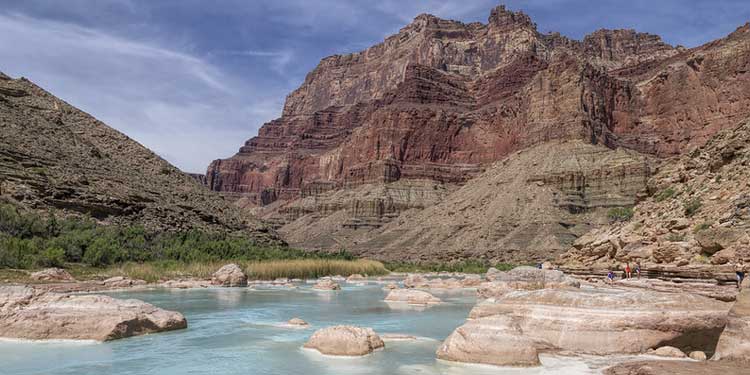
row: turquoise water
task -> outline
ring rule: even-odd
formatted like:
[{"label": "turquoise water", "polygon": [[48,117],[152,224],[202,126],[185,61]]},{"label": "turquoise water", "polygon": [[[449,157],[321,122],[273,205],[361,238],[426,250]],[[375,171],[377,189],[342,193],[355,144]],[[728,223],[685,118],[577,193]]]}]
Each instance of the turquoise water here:
[{"label": "turquoise water", "polygon": [[[453,364],[435,360],[435,351],[442,340],[464,321],[475,300],[474,293],[470,291],[436,294],[447,303],[421,310],[402,306],[390,306],[382,301],[386,293],[380,285],[355,286],[348,283],[343,290],[335,292],[312,291],[306,284],[297,289],[264,289],[238,288],[182,290],[150,290],[109,293],[117,298],[137,298],[163,308],[182,312],[188,320],[188,329],[125,339],[105,343],[0,341],[0,374],[77,374],[244,374],[464,374],[487,373],[497,374],[590,373],[589,367],[582,362],[556,358],[543,359],[546,368],[532,369],[511,369]],[[344,324],[371,327],[380,334],[393,333],[407,334],[419,337],[417,341],[386,341],[386,349],[361,358],[344,358],[324,356],[301,347],[316,329],[337,324]],[[307,329],[286,328],[282,324],[293,317],[300,317],[312,325]]]}]

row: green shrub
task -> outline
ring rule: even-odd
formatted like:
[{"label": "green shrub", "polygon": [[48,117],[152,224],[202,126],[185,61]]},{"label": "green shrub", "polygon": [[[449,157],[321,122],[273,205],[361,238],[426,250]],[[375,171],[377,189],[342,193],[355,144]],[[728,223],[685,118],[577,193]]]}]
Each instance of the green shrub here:
[{"label": "green shrub", "polygon": [[65,262],[65,252],[63,249],[54,247],[49,247],[36,257],[35,262],[37,266],[42,267],[62,267]]},{"label": "green shrub", "polygon": [[695,226],[693,232],[696,233],[710,228],[710,223],[705,222]]},{"label": "green shrub", "polygon": [[670,233],[670,234],[667,239],[671,242],[681,242],[685,240],[685,235],[680,233]]},{"label": "green shrub", "polygon": [[352,260],[357,257],[345,250],[329,253],[313,253],[287,247],[260,245],[242,233],[210,232],[195,230],[176,232],[154,232],[139,226],[100,226],[89,218],[56,218],[51,213],[46,216],[33,212],[20,210],[10,204],[0,204],[0,268],[28,268],[53,264],[59,266],[65,263],[83,263],[98,267],[127,262],[175,261],[182,262],[212,262],[226,260],[249,261],[256,262],[273,260],[308,259]]},{"label": "green shrub", "polygon": [[689,217],[692,216],[699,211],[702,205],[702,201],[698,198],[694,198],[685,202],[683,206],[685,215]]},{"label": "green shrub", "polygon": [[663,190],[654,196],[655,201],[660,202],[661,202],[673,197],[676,193],[674,189],[670,187]]},{"label": "green shrub", "polygon": [[622,222],[628,221],[633,218],[634,213],[633,209],[628,207],[617,207],[610,209],[607,213],[608,218],[613,222],[617,221]]}]

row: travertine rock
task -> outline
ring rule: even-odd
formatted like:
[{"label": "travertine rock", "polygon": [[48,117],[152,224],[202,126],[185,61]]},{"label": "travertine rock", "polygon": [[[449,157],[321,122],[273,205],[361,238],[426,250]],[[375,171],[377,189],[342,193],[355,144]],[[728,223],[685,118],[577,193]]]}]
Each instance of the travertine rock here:
[{"label": "travertine rock", "polygon": [[63,269],[57,268],[48,268],[31,274],[31,279],[39,281],[61,281],[68,282],[75,281],[72,275]]},{"label": "travertine rock", "polygon": [[300,326],[304,327],[309,326],[309,324],[303,320],[299,318],[292,318],[286,323],[293,326]]},{"label": "travertine rock", "polygon": [[305,348],[314,349],[323,354],[341,356],[360,356],[372,353],[375,350],[383,348],[385,346],[381,338],[370,328],[364,328],[349,326],[335,326],[322,329],[315,332],[304,346]]},{"label": "travertine rock", "polygon": [[727,323],[719,339],[715,353],[712,359],[717,360],[733,360],[745,362],[750,362],[750,280],[746,279],[736,301],[729,312]]},{"label": "travertine rock", "polygon": [[228,264],[223,266],[213,274],[211,284],[226,287],[243,287],[248,285],[247,276],[239,265],[235,264]]},{"label": "travertine rock", "polygon": [[339,290],[341,289],[340,285],[332,280],[328,279],[323,279],[319,281],[311,288],[318,290],[328,290],[332,291],[335,290]]},{"label": "travertine rock", "polygon": [[580,288],[580,282],[568,276],[564,275],[561,271],[545,269],[539,269],[534,267],[522,266],[503,273],[494,269],[487,272],[486,278],[491,281],[480,284],[477,291],[480,298],[499,298],[509,292],[517,290],[534,290],[552,288]]},{"label": "travertine rock", "polygon": [[180,313],[163,310],[141,301],[132,299],[122,300],[100,295],[70,295],[39,291],[26,287],[7,287],[0,287],[0,337],[28,339],[86,339],[104,341],[157,332],[186,328],[188,323]]},{"label": "travertine rock", "polygon": [[524,337],[520,328],[510,317],[498,315],[472,320],[456,329],[443,343],[436,352],[438,359],[460,362],[488,364],[503,366],[536,366],[540,365],[537,346],[531,339]]},{"label": "travertine rock", "polygon": [[[524,345],[539,349],[556,349],[574,352],[600,355],[645,353],[650,348],[672,345],[685,350],[710,350],[715,344],[719,334],[726,323],[728,304],[699,296],[639,291],[620,291],[592,289],[546,289],[533,291],[516,291],[506,294],[500,299],[488,299],[476,305],[468,318],[482,321],[482,325],[490,326],[497,325],[496,330],[512,337],[527,340]],[[488,328],[477,329],[475,350],[482,351],[483,334]],[[463,335],[463,340],[473,341],[475,337]],[[489,318],[503,318],[495,320],[481,320]],[[475,355],[485,355],[478,351]]]},{"label": "travertine rock", "polygon": [[127,277],[119,276],[114,276],[116,277],[109,278],[103,281],[102,280],[102,284],[107,287],[118,288],[124,288],[136,286],[142,286],[147,284],[147,282],[143,280],[139,280],[133,279]]},{"label": "travertine rock", "polygon": [[394,289],[389,292],[385,299],[386,302],[404,302],[409,304],[420,305],[436,304],[441,302],[441,300],[429,293],[423,291],[410,289]]},{"label": "travertine rock", "polygon": [[211,285],[211,281],[201,280],[188,279],[186,280],[169,280],[161,283],[159,286],[166,288],[184,289],[201,288],[206,288]]},{"label": "travertine rock", "polygon": [[677,358],[685,358],[686,356],[684,352],[677,348],[670,346],[663,346],[654,350],[650,350],[646,353],[653,355],[664,357]]},{"label": "travertine rock", "polygon": [[706,354],[702,351],[692,351],[694,352],[690,352],[689,357],[690,358],[697,361],[705,361],[708,359],[707,358]]}]

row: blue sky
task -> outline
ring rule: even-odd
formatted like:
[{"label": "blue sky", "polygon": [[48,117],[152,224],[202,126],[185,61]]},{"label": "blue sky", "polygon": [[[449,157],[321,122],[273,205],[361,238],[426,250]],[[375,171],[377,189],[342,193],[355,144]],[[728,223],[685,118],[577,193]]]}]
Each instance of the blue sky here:
[{"label": "blue sky", "polygon": [[[24,76],[137,140],[187,172],[204,172],[210,160],[231,156],[265,122],[279,116],[285,96],[298,85],[321,58],[332,54],[358,51],[384,39],[423,12],[461,21],[485,21],[492,7],[501,3],[494,0],[223,0],[211,1],[189,0],[0,0],[0,71],[15,77]],[[692,47],[726,35],[750,19],[750,0],[635,0],[623,1],[543,0],[503,1],[509,8],[529,13],[541,32],[556,31],[577,39],[598,28],[629,28],[661,35],[667,42]]]}]

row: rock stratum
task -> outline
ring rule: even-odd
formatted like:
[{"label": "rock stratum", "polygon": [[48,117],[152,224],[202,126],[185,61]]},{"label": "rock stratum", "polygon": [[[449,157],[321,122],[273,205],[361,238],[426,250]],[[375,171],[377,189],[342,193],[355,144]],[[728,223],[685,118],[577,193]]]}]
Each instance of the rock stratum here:
[{"label": "rock stratum", "polygon": [[669,271],[679,269],[697,274],[708,269],[724,271],[734,281],[734,263],[740,260],[750,260],[750,145],[750,119],[736,126],[722,131],[703,146],[667,164],[648,181],[649,189],[653,194],[634,207],[634,216],[629,222],[616,224],[595,230],[576,240],[572,247],[561,257],[560,262],[569,268],[610,269],[628,262],[639,263],[645,268]]},{"label": "rock stratum", "polygon": [[564,251],[581,235],[606,223],[605,208],[633,205],[648,193],[646,182],[660,160],[702,146],[715,134],[750,116],[750,25],[745,25],[726,37],[693,49],[669,46],[657,36],[629,30],[598,30],[578,42],[555,33],[542,35],[528,16],[501,6],[493,9],[487,23],[464,23],[423,15],[383,42],[358,53],[326,57],[287,98],[281,118],[268,123],[231,158],[213,161],[205,174],[206,184],[274,223],[291,244],[310,249],[345,248],[363,255],[400,260],[450,260],[479,257],[495,260],[539,260]]},{"label": "rock stratum", "polygon": [[132,139],[52,95],[25,78],[16,79],[0,74],[0,194],[0,201],[10,201],[31,209],[46,210],[53,208],[73,214],[83,214],[107,223],[131,225],[138,224],[152,230],[186,230],[196,228],[208,230],[241,231],[252,236],[260,242],[278,242],[278,237],[257,219],[244,216],[231,204]]}]

